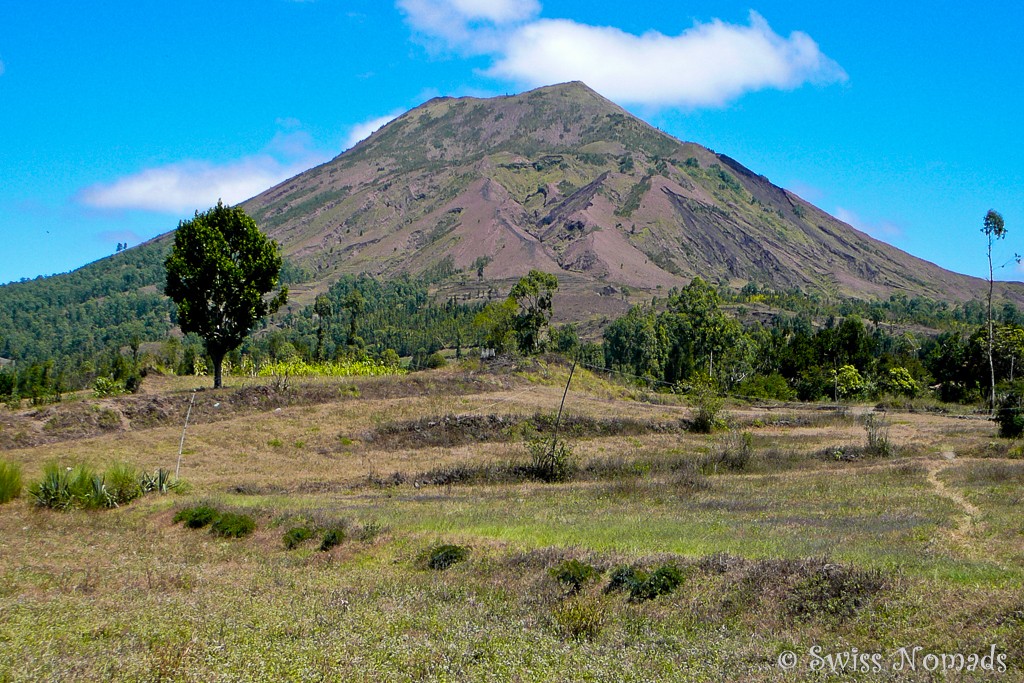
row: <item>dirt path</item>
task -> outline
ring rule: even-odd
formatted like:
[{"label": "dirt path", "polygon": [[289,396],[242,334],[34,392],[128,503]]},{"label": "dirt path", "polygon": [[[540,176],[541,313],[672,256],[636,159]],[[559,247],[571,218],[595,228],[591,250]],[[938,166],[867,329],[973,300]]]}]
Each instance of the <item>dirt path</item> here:
[{"label": "dirt path", "polygon": [[949,461],[943,462],[927,462],[928,473],[927,479],[938,495],[954,502],[965,513],[961,518],[962,523],[958,525],[961,531],[965,532],[972,528],[981,513],[980,509],[975,506],[958,491],[947,486],[939,478],[939,474],[951,465]]}]

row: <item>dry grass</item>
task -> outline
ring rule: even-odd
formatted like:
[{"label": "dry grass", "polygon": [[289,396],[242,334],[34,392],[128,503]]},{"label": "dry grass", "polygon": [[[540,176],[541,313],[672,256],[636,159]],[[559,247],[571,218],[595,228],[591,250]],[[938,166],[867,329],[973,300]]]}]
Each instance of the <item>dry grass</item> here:
[{"label": "dry grass", "polygon": [[[573,480],[558,484],[496,478],[432,484],[423,474],[452,467],[485,472],[524,460],[526,452],[516,437],[480,442],[457,434],[450,445],[380,443],[373,435],[434,415],[504,416],[512,420],[558,409],[563,369],[552,366],[524,377],[451,370],[380,381],[323,382],[268,400],[265,385],[253,384],[206,392],[186,437],[181,477],[192,487],[187,494],[150,497],[120,509],[100,512],[36,510],[23,498],[0,507],[0,680],[274,680],[324,677],[357,680],[650,680],[778,680],[774,659],[783,649],[804,652],[812,645],[888,652],[907,644],[939,652],[982,652],[992,643],[1011,656],[1012,668],[1001,680],[1020,680],[1024,649],[1024,532],[1019,521],[1021,464],[1003,458],[1014,446],[995,441],[993,424],[934,413],[892,413],[889,437],[900,449],[897,457],[850,462],[822,460],[817,454],[833,445],[864,446],[865,432],[857,418],[804,407],[728,407],[733,423],[750,432],[752,457],[742,470],[696,471],[732,437],[656,430],[610,436],[592,432],[572,440],[581,465]],[[182,424],[169,418],[83,438],[18,448],[5,441],[4,460],[20,463],[26,484],[37,479],[46,461],[86,462],[99,469],[120,460],[148,470],[174,467]],[[597,377],[570,392],[566,410],[599,425],[627,417],[648,426],[687,419],[687,407],[638,402]],[[625,564],[651,568],[670,561],[684,569],[684,582],[674,593],[641,603],[601,591],[614,567]],[[201,501],[252,515],[259,525],[252,537],[232,541],[171,524],[176,509]],[[281,541],[286,530],[300,524],[346,528],[345,541],[326,553],[310,542],[288,551]],[[570,598],[548,571],[565,559],[581,559],[603,572],[594,583]],[[441,573],[417,569],[415,558],[439,542],[469,546],[469,559]],[[188,399],[195,377],[147,379],[143,399],[176,405]],[[27,410],[12,415],[0,409],[0,423],[40,424]],[[968,528],[957,495],[979,512]],[[818,680],[809,670],[798,670],[784,680]],[[55,409],[73,416],[89,399]]]}]

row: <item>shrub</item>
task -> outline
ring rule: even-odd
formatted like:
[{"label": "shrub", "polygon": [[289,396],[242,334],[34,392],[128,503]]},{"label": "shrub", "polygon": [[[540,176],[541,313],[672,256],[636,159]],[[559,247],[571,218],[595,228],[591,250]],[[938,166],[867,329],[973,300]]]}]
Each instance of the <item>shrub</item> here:
[{"label": "shrub", "polygon": [[570,593],[576,593],[580,591],[585,584],[599,577],[600,571],[595,567],[575,559],[572,559],[564,561],[551,570],[552,577],[569,587]]},{"label": "shrub", "polygon": [[294,527],[285,532],[283,538],[283,542],[286,549],[291,550],[297,547],[307,540],[313,537],[314,531],[308,527],[304,526]]},{"label": "shrub", "polygon": [[717,451],[704,458],[702,469],[716,472],[720,469],[735,471],[742,471],[747,469],[753,457],[753,438],[751,432],[744,432],[740,435],[733,432],[726,436],[720,444]]},{"label": "shrub", "polygon": [[106,470],[104,477],[107,491],[115,506],[125,504],[143,495],[144,491],[141,482],[142,475],[132,466],[126,463],[115,463]]},{"label": "shrub", "polygon": [[430,569],[443,571],[453,566],[466,560],[469,554],[469,548],[462,546],[451,544],[440,544],[430,548],[420,556],[420,563]]},{"label": "shrub", "polygon": [[786,380],[781,374],[775,372],[768,375],[756,375],[745,380],[737,385],[733,393],[750,398],[769,399],[784,401],[791,401],[797,397],[797,392],[791,388]]},{"label": "shrub", "polygon": [[427,357],[425,364],[428,369],[436,369],[445,367],[447,365],[447,361],[440,352],[434,352]]},{"label": "shrub", "polygon": [[885,587],[885,579],[879,570],[861,570],[837,564],[827,563],[794,585],[786,599],[786,606],[791,615],[802,617],[809,617],[817,615],[842,619],[855,615],[870,596]]},{"label": "shrub", "polygon": [[211,523],[211,531],[215,534],[227,538],[240,538],[248,535],[254,532],[256,528],[256,523],[254,519],[248,515],[230,512],[223,512]]},{"label": "shrub", "polygon": [[889,439],[889,424],[883,417],[879,417],[874,414],[868,414],[864,421],[864,427],[866,432],[867,444],[865,448],[865,455],[876,457],[890,457],[895,455],[895,448]]},{"label": "shrub", "polygon": [[637,572],[636,579],[630,586],[630,599],[636,602],[641,602],[671,593],[683,583],[684,575],[679,568],[671,564],[664,564],[645,577]]},{"label": "shrub", "polygon": [[187,528],[195,529],[202,528],[211,524],[218,518],[219,514],[218,510],[208,505],[198,505],[184,508],[178,511],[173,518],[174,523],[183,522]]},{"label": "shrub", "polygon": [[835,390],[840,398],[852,398],[861,395],[866,388],[866,384],[855,366],[849,364],[841,366],[836,372],[835,377]]},{"label": "shrub", "polygon": [[626,565],[617,567],[613,570],[608,584],[605,588],[605,593],[615,592],[625,590],[631,590],[632,586],[643,579],[640,572],[633,567]]},{"label": "shrub", "polygon": [[93,385],[93,393],[96,398],[101,398],[119,395],[125,393],[125,388],[124,384],[113,379],[101,376],[96,378]]},{"label": "shrub", "polygon": [[152,492],[165,493],[171,490],[180,490],[182,486],[182,482],[178,481],[171,481],[171,472],[162,468],[158,468],[153,474],[144,473],[140,476],[140,485],[144,493]]},{"label": "shrub", "polygon": [[564,441],[551,442],[535,433],[526,439],[526,448],[530,455],[530,463],[528,470],[530,475],[545,482],[560,482],[570,480],[578,467],[572,446]]},{"label": "shrub", "polygon": [[8,502],[20,496],[22,489],[22,475],[20,465],[4,461],[0,461],[0,504]]},{"label": "shrub", "polygon": [[999,426],[999,436],[1005,438],[1017,438],[1024,435],[1024,395],[1017,390],[1013,390],[1005,395],[1001,400],[994,419]]},{"label": "shrub", "polygon": [[325,532],[318,550],[326,552],[339,545],[345,540],[345,529],[339,526],[328,529]]},{"label": "shrub", "polygon": [[913,398],[920,393],[920,387],[906,368],[897,366],[890,368],[879,380],[880,390],[893,396],[901,397]]},{"label": "shrub", "polygon": [[694,415],[690,424],[690,430],[697,433],[710,433],[722,424],[720,414],[725,401],[718,394],[713,379],[705,377],[696,379],[689,395],[694,408]]},{"label": "shrub", "polygon": [[554,619],[567,634],[574,639],[579,641],[595,639],[606,626],[608,619],[601,603],[594,599],[581,596],[564,602],[556,606],[553,611]]}]

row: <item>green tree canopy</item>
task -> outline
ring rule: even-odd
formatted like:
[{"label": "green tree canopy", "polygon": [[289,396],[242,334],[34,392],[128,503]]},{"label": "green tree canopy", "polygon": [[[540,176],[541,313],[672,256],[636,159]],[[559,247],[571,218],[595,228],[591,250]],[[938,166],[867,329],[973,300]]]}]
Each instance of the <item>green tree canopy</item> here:
[{"label": "green tree canopy", "polygon": [[287,300],[287,288],[283,287],[272,299],[265,298],[277,285],[282,262],[277,244],[266,237],[240,207],[226,207],[219,200],[217,206],[203,213],[197,211],[193,219],[181,222],[176,232],[172,251],[165,261],[166,279],[165,293],[177,304],[178,322],[184,332],[194,332],[202,338],[214,365],[214,388],[221,387],[221,363],[226,353],[239,346],[259,320],[278,309]]},{"label": "green tree canopy", "polygon": [[529,354],[538,350],[541,342],[540,337],[542,329],[547,325],[552,314],[552,298],[559,285],[555,275],[533,269],[516,283],[511,290],[508,298],[518,305],[519,311],[515,319],[514,327],[517,344],[521,352]]}]

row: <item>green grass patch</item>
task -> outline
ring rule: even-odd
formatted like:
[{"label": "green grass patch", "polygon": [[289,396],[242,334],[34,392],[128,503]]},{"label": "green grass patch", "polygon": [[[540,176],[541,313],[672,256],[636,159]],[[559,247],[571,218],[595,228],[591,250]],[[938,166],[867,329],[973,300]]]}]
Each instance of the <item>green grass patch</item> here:
[{"label": "green grass patch", "polygon": [[20,497],[22,490],[22,472],[19,464],[5,461],[0,461],[0,504],[6,503],[16,498]]}]

